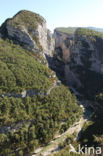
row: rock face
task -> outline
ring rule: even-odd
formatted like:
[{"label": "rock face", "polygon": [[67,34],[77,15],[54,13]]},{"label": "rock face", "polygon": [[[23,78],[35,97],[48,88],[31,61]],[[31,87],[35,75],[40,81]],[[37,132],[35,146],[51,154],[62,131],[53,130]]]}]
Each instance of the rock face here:
[{"label": "rock face", "polygon": [[38,25],[38,27],[37,32],[39,41],[41,46],[42,46],[43,50],[46,54],[51,56],[53,51],[54,51],[54,46],[55,48],[54,42],[55,44],[54,38],[52,36],[51,32],[47,29],[46,24],[46,22],[43,22],[42,25]]},{"label": "rock face", "polygon": [[[102,89],[101,85],[103,85],[103,35],[100,34],[96,32],[88,30],[86,33],[84,29],[83,32],[84,34],[80,33],[82,32],[81,29],[77,29],[75,33],[73,34],[66,33],[55,30],[55,41],[56,53],[55,57],[56,59],[55,64],[56,68],[58,63],[59,68],[61,65],[61,69],[64,77],[63,78],[69,86],[73,87],[78,90],[82,92],[82,93],[87,92],[84,94],[88,96],[91,94],[96,94],[100,88]],[[98,85],[97,83],[98,81]]]},{"label": "rock face", "polygon": [[[56,29],[53,36],[47,28],[46,26],[46,22],[44,18],[37,14],[29,11],[24,10],[19,12],[14,16],[14,17],[5,21],[0,28],[0,36],[4,39],[8,39],[12,40],[15,44],[17,44],[30,51],[31,52],[39,52],[40,55],[43,56],[44,62],[48,65],[52,67],[52,69],[56,71],[58,75],[65,83],[74,88],[77,89],[83,93],[86,92],[85,95],[94,94],[92,95],[97,94],[98,90],[102,89],[103,81],[103,35],[101,35],[101,33],[91,30],[83,29],[79,28],[71,29],[70,27],[70,33],[67,32],[67,29],[65,32],[60,30]],[[56,53],[54,54],[53,52],[55,48]],[[53,60],[52,58],[53,55]]]},{"label": "rock face", "polygon": [[34,50],[32,49],[38,50],[38,48],[35,42],[29,34],[25,29],[23,31],[17,28],[15,28],[7,24],[6,26],[7,36],[11,41],[12,39],[15,44],[19,44],[24,48],[28,50],[32,50],[30,49]]},{"label": "rock face", "polygon": [[6,20],[3,24],[0,29],[1,34],[3,38],[8,38],[14,42],[15,44],[19,44],[20,45],[24,48],[30,51],[42,51],[45,53],[43,54],[52,55],[52,51],[54,50],[54,40],[51,34],[48,30],[46,26],[46,22],[44,18],[37,14],[29,11],[23,10],[16,14],[13,18]]},{"label": "rock face", "polygon": [[71,54],[73,50],[74,42],[72,33],[71,35],[69,35],[65,33],[61,32],[55,30],[54,32],[55,44],[55,48],[57,52],[58,50],[58,55],[63,58],[62,59],[66,64],[68,62]]}]

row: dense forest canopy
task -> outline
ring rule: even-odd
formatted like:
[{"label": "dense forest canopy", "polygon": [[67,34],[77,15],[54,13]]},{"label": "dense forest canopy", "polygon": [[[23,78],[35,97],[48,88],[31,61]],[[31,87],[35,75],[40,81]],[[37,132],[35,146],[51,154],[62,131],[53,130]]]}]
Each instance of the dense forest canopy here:
[{"label": "dense forest canopy", "polygon": [[2,73],[0,76],[0,89],[1,91],[10,92],[15,92],[13,91],[19,92],[26,89],[33,89],[46,91],[52,84],[54,80],[51,78],[48,77],[51,75],[52,71],[44,65],[40,63],[36,60],[41,60],[41,63],[43,58],[40,57],[39,54],[33,54],[25,50],[18,45],[14,45],[11,41],[5,41],[1,39],[0,40],[0,72]]},{"label": "dense forest canopy", "polygon": [[[30,152],[32,152],[34,149],[42,144],[49,143],[47,142],[54,138],[55,133],[56,133],[60,131],[61,133],[71,126],[74,122],[79,120],[79,119],[82,114],[82,109],[78,106],[77,101],[74,95],[72,95],[68,89],[69,88],[67,88],[63,86],[59,87],[56,87],[56,88],[52,90],[50,95],[44,96],[41,95],[37,97],[35,95],[33,98],[27,97],[23,99],[16,98],[10,97],[0,98],[0,119],[1,123],[0,128],[1,126],[0,143],[0,149],[1,155],[10,153],[10,156],[11,156],[12,151],[14,156],[16,154],[19,155],[19,152],[25,153]],[[12,127],[8,131],[4,126],[8,125],[8,127]],[[65,129],[60,130],[63,126]],[[65,126],[62,125],[64,124]],[[19,149],[21,150],[16,150]]]},{"label": "dense forest canopy", "polygon": [[[51,90],[50,94],[45,95],[43,94],[39,94],[40,90],[41,91],[46,93],[56,80],[56,78],[51,76],[53,72],[51,69],[46,66],[43,59],[40,55],[36,53],[32,53],[22,48],[18,45],[13,44],[10,40],[5,40],[0,39],[0,72],[2,73],[0,76],[0,94],[3,95],[5,93],[12,93],[16,94],[27,89],[32,90],[38,90],[38,96],[34,95],[33,97],[18,98],[5,96],[1,96],[0,101],[0,156],[9,155],[18,156],[27,153],[31,153],[35,149],[41,145],[48,143],[54,137],[56,133],[62,133],[68,128],[76,121],[78,120],[82,114],[82,109],[79,107],[75,96],[70,93],[69,88],[62,85],[57,86]],[[41,64],[40,62],[41,59]]]}]

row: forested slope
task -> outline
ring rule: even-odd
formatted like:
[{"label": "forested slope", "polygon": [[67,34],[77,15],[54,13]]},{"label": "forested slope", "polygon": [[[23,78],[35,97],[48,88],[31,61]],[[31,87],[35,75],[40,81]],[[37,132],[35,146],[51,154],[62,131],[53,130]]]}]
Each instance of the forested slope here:
[{"label": "forested slope", "polygon": [[[0,29],[1,33],[0,44],[0,156],[19,156],[29,154],[33,152],[36,148],[44,145],[48,143],[52,139],[53,139],[56,134],[62,133],[68,128],[75,122],[78,121],[82,114],[82,110],[79,106],[75,96],[70,92],[69,88],[60,83],[58,85],[54,85],[58,79],[54,71],[51,70],[48,66],[46,58],[42,50],[39,46],[37,47],[41,49],[36,50],[35,47],[32,51],[27,48],[27,42],[23,42],[23,46],[21,40],[15,43],[14,38],[10,38],[8,35],[8,30],[10,34],[16,36],[16,41],[21,38],[23,39],[26,37],[27,41],[29,36],[27,33],[18,37],[17,36],[19,33],[16,32],[21,32],[23,30],[17,30],[22,28],[22,24],[25,25],[26,28],[29,16],[31,17],[31,13],[27,11],[22,11],[24,12],[20,12],[20,17],[18,13],[12,20],[7,20]],[[34,94],[31,96],[19,97],[15,97],[16,94],[21,93],[27,90],[31,91],[35,91],[39,94]],[[29,27],[32,22],[32,27],[37,30],[38,24],[35,28],[35,21],[34,19],[34,24],[31,20]],[[7,24],[12,25],[12,32],[8,28]],[[23,21],[26,21],[22,23],[22,19],[22,18],[27,17]],[[14,22],[18,28],[14,29],[13,27],[15,27]],[[36,20],[40,17],[36,16]],[[42,25],[41,21],[37,21]],[[28,40],[30,41],[29,47],[32,40]],[[26,43],[26,48],[24,47]],[[10,96],[13,94],[15,96]],[[34,35],[35,38],[35,32]],[[52,53],[52,51],[49,52]]]}]

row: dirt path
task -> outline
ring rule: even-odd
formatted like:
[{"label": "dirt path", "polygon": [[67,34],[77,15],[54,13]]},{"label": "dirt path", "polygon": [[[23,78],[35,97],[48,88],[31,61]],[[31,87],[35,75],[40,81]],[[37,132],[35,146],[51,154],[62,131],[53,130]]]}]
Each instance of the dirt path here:
[{"label": "dirt path", "polygon": [[51,154],[52,153],[54,153],[58,151],[59,149],[58,150],[58,145],[65,140],[68,136],[69,135],[74,134],[72,133],[77,132],[77,134],[81,131],[81,127],[82,128],[84,124],[87,120],[82,117],[81,118],[78,122],[77,122],[65,132],[63,134],[59,135],[55,138],[56,139],[52,141],[45,147],[39,148],[34,152],[36,153],[31,156],[39,156],[41,153],[43,156],[47,156]]},{"label": "dirt path", "polygon": [[54,89],[57,85],[57,81],[56,81],[51,88],[47,91],[46,95],[49,95],[53,88]]}]

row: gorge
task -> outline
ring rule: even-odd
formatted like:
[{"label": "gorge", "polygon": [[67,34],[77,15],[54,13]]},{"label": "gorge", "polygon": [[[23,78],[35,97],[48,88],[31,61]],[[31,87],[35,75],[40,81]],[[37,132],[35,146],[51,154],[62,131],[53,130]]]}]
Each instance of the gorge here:
[{"label": "gorge", "polygon": [[[103,109],[103,56],[103,33],[92,29],[84,28],[56,28],[53,35],[47,28],[45,19],[37,14],[26,10],[22,10],[16,14],[13,18],[7,20],[1,25],[0,30],[0,105],[0,156],[26,156],[33,155],[37,149],[41,147],[45,148],[58,136],[62,138],[57,144],[58,150],[56,151],[56,155],[61,156],[62,154],[66,155],[68,153],[71,143],[76,147],[80,143],[82,145],[87,144],[88,146],[92,145],[96,147],[97,145],[102,147],[103,135],[102,117]],[[83,119],[82,125],[74,125],[77,123],[81,124],[81,119]],[[46,155],[55,154],[53,151]],[[77,134],[73,134],[77,128]],[[73,129],[73,133],[69,132]],[[67,137],[63,137],[66,133]],[[78,140],[78,135],[80,135]]]}]

